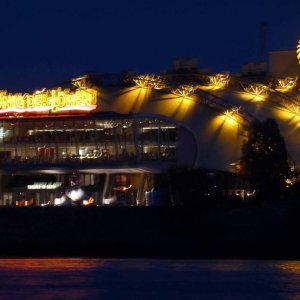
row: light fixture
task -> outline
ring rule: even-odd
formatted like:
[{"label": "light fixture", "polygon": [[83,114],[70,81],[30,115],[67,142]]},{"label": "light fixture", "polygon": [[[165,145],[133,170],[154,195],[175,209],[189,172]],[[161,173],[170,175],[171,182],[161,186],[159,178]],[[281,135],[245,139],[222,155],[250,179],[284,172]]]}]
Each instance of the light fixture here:
[{"label": "light fixture", "polygon": [[291,90],[296,86],[298,77],[295,78],[287,77],[286,78],[278,79],[276,85],[276,90],[282,92],[290,91]]},{"label": "light fixture", "polygon": [[261,84],[249,84],[244,86],[244,90],[245,92],[254,96],[257,98],[260,98],[262,101],[267,95],[267,87]]},{"label": "light fixture", "polygon": [[180,97],[189,98],[195,91],[196,90],[195,86],[191,85],[181,85],[176,88],[172,90],[172,93]]},{"label": "light fixture", "polygon": [[165,87],[165,85],[161,77],[159,76],[154,75],[150,74],[145,74],[147,75],[139,75],[133,78],[133,80],[138,87],[142,88],[146,88],[161,89]]},{"label": "light fixture", "polygon": [[42,94],[46,92],[46,88],[41,89],[43,90],[38,90],[33,93],[37,95],[39,94]]},{"label": "light fixture", "polygon": [[76,78],[72,79],[72,83],[74,87],[82,89],[90,87],[90,84],[89,80],[88,75],[83,75],[83,76]]},{"label": "light fixture", "polygon": [[230,79],[229,76],[229,74],[222,74],[221,73],[217,74],[208,76],[208,80],[209,80],[208,86],[212,88],[213,89],[221,89],[225,88],[228,84]]},{"label": "light fixture", "polygon": [[237,117],[239,114],[240,107],[234,107],[230,109],[229,109],[224,112],[224,115],[227,117],[225,118],[229,118],[234,121],[237,122]]},{"label": "light fixture", "polygon": [[300,116],[300,111],[299,104],[290,104],[292,105],[288,105],[287,109],[293,114],[298,115],[296,116]]}]

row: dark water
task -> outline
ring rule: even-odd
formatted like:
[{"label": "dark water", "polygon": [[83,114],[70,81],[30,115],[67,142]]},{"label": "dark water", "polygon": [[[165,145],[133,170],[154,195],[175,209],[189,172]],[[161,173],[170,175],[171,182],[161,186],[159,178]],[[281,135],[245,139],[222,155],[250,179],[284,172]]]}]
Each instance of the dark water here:
[{"label": "dark water", "polygon": [[62,259],[57,258],[53,259],[0,259],[0,299],[124,299],[241,299],[300,299],[300,261],[264,261],[230,260],[161,260],[107,259]]}]

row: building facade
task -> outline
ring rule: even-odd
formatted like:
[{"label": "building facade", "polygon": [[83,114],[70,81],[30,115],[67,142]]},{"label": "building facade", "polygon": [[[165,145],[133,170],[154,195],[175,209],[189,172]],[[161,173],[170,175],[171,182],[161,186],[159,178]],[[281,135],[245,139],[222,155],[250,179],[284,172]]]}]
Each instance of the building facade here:
[{"label": "building facade", "polygon": [[155,188],[154,175],[178,167],[236,172],[243,142],[247,139],[247,130],[252,120],[271,117],[276,119],[285,138],[291,159],[297,166],[300,161],[299,153],[300,147],[297,137],[299,129],[298,82],[296,77],[277,77],[243,74],[236,76],[225,74],[208,74],[194,71],[177,70],[160,76],[127,74],[123,75],[84,76],[71,81],[68,85],[35,92],[31,94],[10,94],[4,91],[0,93],[0,205],[140,205],[149,205],[151,194]]}]

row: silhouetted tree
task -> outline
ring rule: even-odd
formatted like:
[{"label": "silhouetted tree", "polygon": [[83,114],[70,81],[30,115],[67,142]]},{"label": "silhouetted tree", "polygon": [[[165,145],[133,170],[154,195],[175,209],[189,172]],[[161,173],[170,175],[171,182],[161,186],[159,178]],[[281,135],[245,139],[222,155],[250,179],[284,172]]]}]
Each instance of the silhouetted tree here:
[{"label": "silhouetted tree", "polygon": [[262,122],[256,120],[252,122],[248,134],[248,140],[244,142],[242,149],[241,165],[242,167],[241,172],[249,182],[250,186],[258,191],[258,197],[263,200],[273,200],[283,195],[286,189],[286,185],[285,181],[289,175],[289,170],[287,154],[284,140],[280,133],[277,123],[274,119],[267,119],[266,121]]}]

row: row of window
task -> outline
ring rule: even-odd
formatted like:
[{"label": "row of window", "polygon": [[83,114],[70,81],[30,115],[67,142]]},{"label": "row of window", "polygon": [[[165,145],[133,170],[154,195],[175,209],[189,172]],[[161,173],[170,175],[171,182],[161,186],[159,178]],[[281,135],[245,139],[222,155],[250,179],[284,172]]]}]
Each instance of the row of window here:
[{"label": "row of window", "polygon": [[157,120],[150,120],[136,121],[134,128],[133,122],[129,120],[113,121],[106,120],[98,121],[93,120],[83,121],[78,121],[74,121],[40,122],[22,122],[20,121],[13,123],[4,122],[0,123],[0,163],[40,163],[69,162],[90,163],[107,161],[158,160],[176,160],[177,138],[177,130],[175,126],[171,124]]},{"label": "row of window", "polygon": [[148,122],[136,122],[134,126],[132,121],[121,121],[111,125],[107,120],[101,122],[91,121],[84,123],[81,121],[65,122],[59,121],[50,123],[45,121],[42,126],[39,122],[15,122],[10,123],[6,122],[0,122],[0,143],[10,143],[14,142],[19,143],[52,142],[86,142],[133,141],[135,138],[141,140],[154,141],[158,140],[165,141],[171,141],[175,142],[177,138],[176,129],[174,125],[165,122],[157,121],[149,125]]}]

